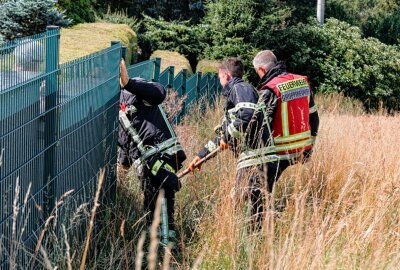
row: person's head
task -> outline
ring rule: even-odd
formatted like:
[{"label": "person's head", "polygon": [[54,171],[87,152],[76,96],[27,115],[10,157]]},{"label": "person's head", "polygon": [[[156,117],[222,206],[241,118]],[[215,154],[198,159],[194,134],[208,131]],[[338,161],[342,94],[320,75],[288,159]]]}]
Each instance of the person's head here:
[{"label": "person's head", "polygon": [[225,87],[228,82],[233,78],[235,77],[242,78],[244,71],[244,66],[242,62],[239,58],[234,57],[230,57],[223,61],[222,61],[218,67],[218,75],[220,82],[223,87]]},{"label": "person's head", "polygon": [[267,74],[269,70],[276,66],[277,62],[277,58],[271,50],[263,50],[265,51],[260,51],[254,58],[252,63],[255,70],[259,77],[262,78]]},{"label": "person's head", "polygon": [[38,41],[30,39],[26,39],[14,49],[14,57],[15,69],[19,71],[39,71],[40,66],[44,59],[44,49],[42,44]]}]

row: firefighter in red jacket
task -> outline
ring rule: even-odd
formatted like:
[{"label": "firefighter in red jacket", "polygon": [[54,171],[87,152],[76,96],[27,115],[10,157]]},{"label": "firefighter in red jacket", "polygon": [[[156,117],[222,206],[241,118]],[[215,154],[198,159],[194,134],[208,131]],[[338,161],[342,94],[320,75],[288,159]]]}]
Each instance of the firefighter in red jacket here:
[{"label": "firefighter in red jacket", "polygon": [[[319,126],[319,119],[316,107],[307,77],[286,72],[286,67],[277,61],[276,57],[271,50],[265,50],[258,53],[253,60],[253,66],[260,79],[257,89],[259,94],[259,99],[256,110],[250,123],[250,128],[254,130],[254,126],[257,126],[254,144],[248,151],[244,151],[240,156],[237,165],[237,171],[246,171],[246,167],[250,172],[251,198],[253,207],[252,211],[257,221],[262,221],[263,203],[262,186],[266,184],[268,191],[272,192],[274,183],[278,180],[283,171],[291,165],[301,162],[306,162],[311,156],[312,150]],[[243,180],[248,179],[244,176]]]}]

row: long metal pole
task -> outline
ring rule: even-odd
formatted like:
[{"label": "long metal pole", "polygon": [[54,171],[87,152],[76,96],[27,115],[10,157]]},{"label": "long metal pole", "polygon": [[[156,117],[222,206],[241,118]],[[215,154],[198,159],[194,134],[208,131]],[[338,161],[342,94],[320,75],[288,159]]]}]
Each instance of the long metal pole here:
[{"label": "long metal pole", "polygon": [[324,22],[325,6],[325,0],[318,0],[317,5],[317,18],[318,22],[322,25]]}]

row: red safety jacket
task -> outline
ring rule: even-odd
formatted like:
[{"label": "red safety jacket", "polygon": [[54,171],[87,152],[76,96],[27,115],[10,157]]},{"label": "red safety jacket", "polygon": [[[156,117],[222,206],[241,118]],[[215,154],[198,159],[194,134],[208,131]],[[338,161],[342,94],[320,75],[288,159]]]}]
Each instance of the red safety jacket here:
[{"label": "red safety jacket", "polygon": [[311,92],[307,77],[290,73],[285,73],[272,79],[266,84],[262,86],[260,90],[267,88],[271,89],[278,96],[278,104],[276,113],[272,123],[272,133],[276,154],[279,156],[296,156],[296,153],[300,154],[302,151],[311,149],[313,144],[313,140],[311,136],[311,131],[309,121],[309,103]]},{"label": "red safety jacket", "polygon": [[257,108],[249,125],[251,127],[256,126],[254,139],[250,147],[241,153],[238,159],[236,168],[237,170],[262,164],[286,160],[296,163],[303,157],[309,158],[312,152],[313,143],[318,131],[319,121],[316,105],[315,105],[308,81],[306,77],[286,72],[286,68],[283,64],[279,64],[268,72],[261,80],[257,88],[259,91],[259,99],[257,103]]}]

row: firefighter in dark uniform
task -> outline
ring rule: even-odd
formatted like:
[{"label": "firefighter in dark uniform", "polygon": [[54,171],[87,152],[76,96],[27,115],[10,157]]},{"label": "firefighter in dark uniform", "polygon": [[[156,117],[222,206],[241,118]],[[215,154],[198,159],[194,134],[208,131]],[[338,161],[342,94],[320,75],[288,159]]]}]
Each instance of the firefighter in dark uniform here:
[{"label": "firefighter in dark uniform", "polygon": [[121,76],[120,80],[122,89],[120,97],[120,105],[119,122],[120,122],[118,143],[119,147],[119,155],[118,159],[119,167],[125,169],[134,166],[139,177],[142,181],[142,186],[144,193],[144,206],[146,210],[151,212],[153,217],[155,209],[155,204],[160,190],[164,189],[164,198],[161,205],[161,241],[166,244],[168,243],[170,238],[174,238],[176,233],[174,229],[174,209],[175,193],[181,188],[177,177],[175,173],[182,167],[182,163],[186,158],[185,154],[177,139],[173,129],[168,121],[164,112],[160,105],[166,97],[166,92],[164,88],[161,84],[144,80],[140,78],[129,78],[125,64],[121,59]]},{"label": "firefighter in dark uniform", "polygon": [[214,139],[210,140],[189,165],[188,169],[193,171],[196,163],[211,152],[220,147],[220,151],[230,148],[234,153],[236,157],[244,150],[248,148],[249,143],[253,140],[252,135],[255,133],[248,131],[248,125],[251,120],[257,104],[258,98],[257,92],[253,86],[247,83],[242,80],[244,69],[243,63],[237,58],[228,58],[219,65],[218,74],[220,82],[223,87],[223,95],[226,99],[224,107],[225,116],[221,124],[217,129],[217,135]]},{"label": "firefighter in dark uniform", "polygon": [[253,207],[252,211],[259,226],[262,219],[263,205],[263,190],[266,186],[267,192],[272,192],[274,184],[285,169],[291,165],[301,162],[305,162],[310,159],[319,124],[319,117],[307,77],[287,72],[285,66],[277,61],[276,56],[269,50],[258,52],[253,61],[253,66],[260,79],[257,89],[260,97],[257,108],[249,125],[251,130],[255,130],[254,145],[248,150],[243,152],[239,157],[236,170],[242,170],[246,168],[256,167],[257,169],[250,178],[250,183],[253,187],[251,198]]}]

